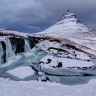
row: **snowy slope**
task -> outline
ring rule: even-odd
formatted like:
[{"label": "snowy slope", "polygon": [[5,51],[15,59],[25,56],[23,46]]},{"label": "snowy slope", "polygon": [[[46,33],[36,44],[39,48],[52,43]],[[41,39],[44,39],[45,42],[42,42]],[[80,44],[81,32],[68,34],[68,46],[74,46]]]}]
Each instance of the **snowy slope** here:
[{"label": "snowy slope", "polygon": [[[67,39],[66,38],[72,41],[73,41],[73,42],[86,47],[92,50],[88,50],[88,51],[94,53],[92,54],[96,55],[96,31],[93,30],[87,27],[80,22],[82,21],[79,21],[76,17],[76,16],[73,12],[69,11],[67,11],[59,21],[55,24],[49,28],[43,31],[38,33],[38,35],[47,36],[56,38],[61,39],[65,39],[63,38]],[[87,51],[87,49],[83,49],[85,50]]]}]

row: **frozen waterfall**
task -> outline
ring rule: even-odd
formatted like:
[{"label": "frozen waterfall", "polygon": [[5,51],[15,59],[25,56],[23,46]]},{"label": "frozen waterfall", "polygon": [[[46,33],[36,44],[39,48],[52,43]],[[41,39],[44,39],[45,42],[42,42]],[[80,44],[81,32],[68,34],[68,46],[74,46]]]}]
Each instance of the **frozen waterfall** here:
[{"label": "frozen waterfall", "polygon": [[4,51],[3,51],[3,48],[1,42],[0,45],[0,63],[3,63],[4,59],[3,61],[4,58],[3,57],[4,53],[3,52],[5,52],[6,56],[6,60],[5,61],[7,62],[9,58],[10,57],[11,57],[15,56],[15,52],[13,51],[12,46],[10,42],[9,37],[4,37],[6,36],[0,38],[0,40],[2,43],[3,41],[6,47]]},{"label": "frozen waterfall", "polygon": [[[19,47],[22,47],[22,50],[24,48],[24,51],[21,51],[21,50],[18,52],[18,55],[19,53],[24,52],[26,53],[31,51],[30,45],[27,39],[24,39],[24,42],[22,42],[22,43],[18,41],[16,44],[18,45],[14,45],[14,43],[11,44],[11,40],[10,37],[2,36],[2,37],[0,37],[0,64],[2,64],[9,61],[13,57],[15,57],[16,55],[15,53],[17,50],[19,50]],[[2,45],[2,42],[3,42],[3,45]],[[21,46],[19,45],[21,43]],[[17,40],[16,38],[15,40]],[[24,45],[23,44],[24,43]],[[18,46],[19,46],[19,47]],[[15,47],[15,48],[14,48]]]},{"label": "frozen waterfall", "polygon": [[6,50],[6,61],[8,61],[8,58],[11,57],[15,56],[15,54],[12,48],[12,46],[10,42],[9,38],[5,38]]},{"label": "frozen waterfall", "polygon": [[30,52],[31,50],[28,40],[25,39],[24,42],[25,40],[25,44],[24,51],[26,52]]}]

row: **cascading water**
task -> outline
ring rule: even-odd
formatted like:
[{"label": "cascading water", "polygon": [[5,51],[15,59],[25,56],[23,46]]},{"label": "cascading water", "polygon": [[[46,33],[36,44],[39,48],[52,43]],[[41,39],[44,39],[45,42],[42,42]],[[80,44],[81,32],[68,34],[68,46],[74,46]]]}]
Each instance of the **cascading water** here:
[{"label": "cascading water", "polygon": [[25,52],[30,52],[31,50],[28,40],[25,39],[24,42],[25,40],[25,47],[24,48]]},{"label": "cascading water", "polygon": [[15,54],[12,48],[12,46],[8,37],[6,38],[5,38],[6,50],[6,61],[8,61],[8,58],[11,57],[15,56]]},{"label": "cascading water", "polygon": [[[15,49],[14,51],[15,47],[14,49],[10,41],[9,37],[4,36],[4,37],[1,38],[0,41],[3,41],[5,45],[5,49],[4,47],[5,50],[3,50],[3,47],[1,43],[0,44],[0,63],[1,65],[4,61],[4,63],[9,61],[11,58],[11,57],[15,57]],[[30,52],[31,50],[29,43],[27,39],[24,39],[25,44],[24,46],[24,50],[25,54],[26,52]],[[4,51],[5,52],[5,56],[4,53]],[[5,57],[2,56],[4,55]]]},{"label": "cascading water", "polygon": [[8,57],[11,57],[15,55],[14,50],[13,52],[12,46],[10,42],[9,38],[6,39],[7,41],[8,53]]},{"label": "cascading water", "polygon": [[8,60],[9,57],[11,57],[15,56],[15,54],[12,48],[12,46],[10,42],[9,38],[7,38],[5,39],[6,47],[6,59]]},{"label": "cascading water", "polygon": [[3,50],[1,42],[0,43],[0,64],[4,63],[3,62],[2,58],[3,54]]}]

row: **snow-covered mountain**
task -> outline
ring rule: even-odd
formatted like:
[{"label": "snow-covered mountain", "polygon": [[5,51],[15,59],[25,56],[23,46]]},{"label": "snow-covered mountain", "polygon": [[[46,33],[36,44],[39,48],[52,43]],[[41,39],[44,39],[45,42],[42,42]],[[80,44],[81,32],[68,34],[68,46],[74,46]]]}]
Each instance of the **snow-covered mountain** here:
[{"label": "snow-covered mountain", "polygon": [[82,24],[80,20],[78,20],[75,14],[69,10],[62,16],[62,17],[58,22],[49,28],[43,31],[38,33],[38,35],[46,36],[51,37],[58,38],[60,40],[67,39],[71,41],[84,47],[84,46],[87,47],[83,49],[87,51],[88,52],[90,52],[95,55],[96,55],[96,31],[93,30],[87,27],[83,24]]},{"label": "snow-covered mountain", "polygon": [[84,37],[84,34],[88,35],[86,34],[90,33],[94,34],[93,33],[96,35],[95,31],[91,30],[93,29],[90,29],[81,23],[81,21],[77,19],[76,15],[74,15],[76,14],[68,10],[62,17],[58,22],[49,28],[45,30],[42,32],[39,33],[41,34],[45,34],[49,36],[59,37],[62,38],[60,37],[64,38],[62,37],[68,37],[66,36],[70,37],[68,36],[73,37],[79,38],[77,37],[83,37],[81,36],[79,35],[83,35]]}]

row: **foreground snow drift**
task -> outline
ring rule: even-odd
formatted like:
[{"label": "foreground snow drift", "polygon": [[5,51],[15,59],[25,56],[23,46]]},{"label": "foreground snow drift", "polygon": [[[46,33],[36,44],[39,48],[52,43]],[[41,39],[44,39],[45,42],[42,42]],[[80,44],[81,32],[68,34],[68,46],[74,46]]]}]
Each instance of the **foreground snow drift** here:
[{"label": "foreground snow drift", "polygon": [[81,85],[71,86],[63,85],[55,83],[51,83],[49,82],[45,83],[34,81],[18,81],[20,82],[14,81],[9,81],[6,79],[0,79],[0,96],[95,96],[96,92],[96,79],[89,80],[91,81],[87,84]]}]

